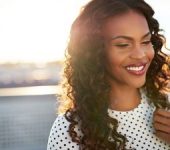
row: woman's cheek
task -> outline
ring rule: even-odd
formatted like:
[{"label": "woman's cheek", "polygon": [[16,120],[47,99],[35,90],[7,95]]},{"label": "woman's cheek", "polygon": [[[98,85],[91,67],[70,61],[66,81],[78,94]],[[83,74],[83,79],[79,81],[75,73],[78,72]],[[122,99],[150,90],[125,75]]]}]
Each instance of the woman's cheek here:
[{"label": "woman's cheek", "polygon": [[151,62],[154,57],[155,53],[155,52],[153,48],[148,52],[148,56],[150,60]]}]

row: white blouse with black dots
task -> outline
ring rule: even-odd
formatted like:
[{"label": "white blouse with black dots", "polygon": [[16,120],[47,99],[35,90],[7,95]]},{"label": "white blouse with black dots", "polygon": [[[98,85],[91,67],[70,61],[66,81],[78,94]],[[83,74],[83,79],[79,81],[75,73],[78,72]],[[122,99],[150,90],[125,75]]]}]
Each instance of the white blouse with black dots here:
[{"label": "white blouse with black dots", "polygon": [[[153,107],[147,103],[147,99],[145,95],[143,93],[141,94],[142,98],[141,102],[138,106],[138,107],[130,111],[126,111],[122,112],[109,109],[108,110],[108,115],[112,117],[117,119],[119,123],[118,130],[118,132],[127,137],[126,149],[137,150],[170,150],[170,144],[165,143],[163,140],[161,140],[155,136],[153,127],[152,120],[154,109],[154,107]],[[69,136],[68,129],[70,123],[68,122],[64,116],[65,115],[59,115],[55,121],[52,127],[49,137],[48,141],[47,150],[79,150],[79,145],[71,140],[71,137]],[[77,131],[80,137],[82,134],[77,125],[76,129],[76,133]]]}]

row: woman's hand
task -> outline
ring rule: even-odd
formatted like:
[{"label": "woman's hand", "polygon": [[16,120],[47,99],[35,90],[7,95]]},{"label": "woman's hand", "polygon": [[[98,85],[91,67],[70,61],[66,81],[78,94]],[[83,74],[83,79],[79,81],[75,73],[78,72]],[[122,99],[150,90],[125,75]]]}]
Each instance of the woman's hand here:
[{"label": "woman's hand", "polygon": [[157,136],[170,144],[170,112],[167,111],[162,109],[157,109],[154,113],[154,118],[153,118],[155,130],[156,130],[156,134]]}]

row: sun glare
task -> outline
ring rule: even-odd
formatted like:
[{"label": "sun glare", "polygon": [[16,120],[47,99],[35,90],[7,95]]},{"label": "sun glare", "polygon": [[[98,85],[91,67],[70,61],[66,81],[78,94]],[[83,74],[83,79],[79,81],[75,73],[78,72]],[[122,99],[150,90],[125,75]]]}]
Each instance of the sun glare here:
[{"label": "sun glare", "polygon": [[62,60],[64,57],[64,52],[67,44],[70,28],[72,23],[74,19],[78,14],[82,5],[89,1],[87,0],[80,0],[76,1],[64,0],[60,1],[54,0],[31,0],[27,1],[19,0],[11,1],[13,0],[0,0],[0,21],[1,19],[0,28],[0,54],[1,52],[0,59],[0,63],[4,63],[9,62],[11,63],[16,62],[32,62],[39,63],[43,62],[43,63],[51,61]]},{"label": "sun glare", "polygon": [[[44,63],[51,61],[62,60],[64,57],[64,51],[65,51],[68,39],[70,28],[73,21],[78,14],[81,7],[90,0],[60,0],[62,1],[54,0],[28,0],[30,1],[22,0],[0,0],[0,54],[0,63],[4,63],[8,62],[13,63],[19,62]],[[170,36],[170,31],[168,23],[166,19],[169,17],[169,11],[168,7],[169,1],[167,0],[161,6],[159,0],[152,1],[148,0],[151,4],[155,10],[156,16],[160,22],[161,28],[165,29],[165,34],[167,38],[167,42],[169,42]],[[170,47],[169,43],[166,44]]]}]

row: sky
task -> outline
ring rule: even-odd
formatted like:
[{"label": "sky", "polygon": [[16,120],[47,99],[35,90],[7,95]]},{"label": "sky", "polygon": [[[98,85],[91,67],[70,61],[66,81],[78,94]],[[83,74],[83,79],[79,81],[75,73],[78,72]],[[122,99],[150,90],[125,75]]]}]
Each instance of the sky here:
[{"label": "sky", "polygon": [[[69,33],[72,22],[78,14],[79,11],[82,5],[89,1],[89,0],[40,0],[0,0],[0,63],[5,63],[9,62],[13,63],[20,62],[45,62],[58,60],[62,60],[64,57],[64,52],[68,38]],[[146,0],[154,9],[156,13],[155,16],[159,21],[161,26],[165,31],[164,33],[167,38],[167,42],[170,43],[170,23],[167,18],[170,18],[170,12],[167,10],[170,5],[170,0]]]}]

